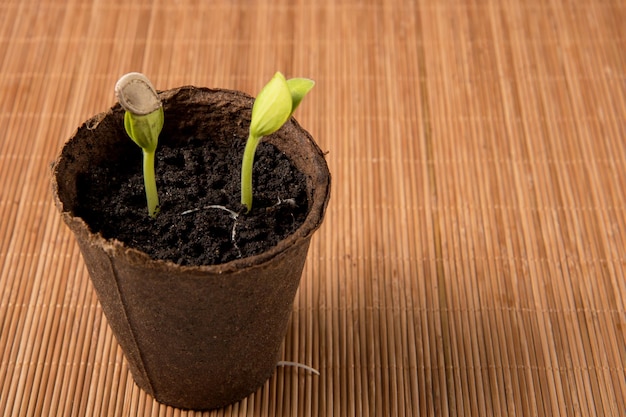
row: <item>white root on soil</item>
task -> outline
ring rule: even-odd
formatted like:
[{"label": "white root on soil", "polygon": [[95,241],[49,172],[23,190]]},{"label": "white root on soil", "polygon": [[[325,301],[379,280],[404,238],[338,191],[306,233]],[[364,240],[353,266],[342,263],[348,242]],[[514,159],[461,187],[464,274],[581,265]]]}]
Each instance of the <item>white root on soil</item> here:
[{"label": "white root on soil", "polygon": [[[238,222],[237,222],[239,214],[236,212],[227,208],[227,207],[220,205],[210,205],[202,207],[187,210],[181,213],[181,215],[186,215],[191,214],[197,212],[201,210],[210,209],[217,209],[226,211],[229,215],[234,221],[231,231],[231,241],[235,248],[239,254],[239,258],[243,257],[241,251],[236,242],[236,229]],[[279,196],[277,204],[271,207],[273,208],[282,204],[286,204],[292,207],[296,207],[296,202],[294,198],[282,199]],[[316,370],[311,370],[313,371],[319,375]],[[293,220],[293,213],[292,218]]]},{"label": "white root on soil", "polygon": [[280,366],[284,367],[286,366],[290,366],[303,369],[311,373],[319,376],[320,372],[316,370],[316,369],[304,364],[299,363],[290,361],[280,361],[277,363],[277,367]]},{"label": "white root on soil", "polygon": [[231,231],[231,241],[238,253],[241,259],[242,255],[241,251],[236,242],[236,229],[237,225],[238,213],[232,210],[231,210],[224,206],[220,205],[210,205],[204,207],[187,210],[181,213],[181,215],[186,215],[190,214],[206,209],[217,209],[226,211],[229,215],[234,221]]}]

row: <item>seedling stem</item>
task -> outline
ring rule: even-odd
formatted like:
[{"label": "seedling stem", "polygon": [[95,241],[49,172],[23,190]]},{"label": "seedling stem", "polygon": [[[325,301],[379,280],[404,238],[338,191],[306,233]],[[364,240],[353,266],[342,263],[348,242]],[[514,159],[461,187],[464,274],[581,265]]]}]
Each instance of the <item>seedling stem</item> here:
[{"label": "seedling stem", "polygon": [[120,78],[115,87],[115,92],[122,107],[126,110],[124,116],[124,127],[130,138],[142,149],[143,157],[143,167],[144,185],[149,215],[154,218],[159,213],[159,200],[155,175],[155,153],[158,142],[158,138],[164,123],[164,112],[156,91],[150,82],[142,73],[129,73]]},{"label": "seedling stem", "polygon": [[241,204],[245,206],[248,212],[251,210],[253,198],[252,175],[255,154],[258,145],[262,138],[279,130],[291,116],[303,98],[313,87],[315,83],[311,79],[300,78],[286,79],[282,73],[277,72],[274,76],[262,89],[255,100],[252,111],[252,118],[248,138],[243,155],[241,177]]}]

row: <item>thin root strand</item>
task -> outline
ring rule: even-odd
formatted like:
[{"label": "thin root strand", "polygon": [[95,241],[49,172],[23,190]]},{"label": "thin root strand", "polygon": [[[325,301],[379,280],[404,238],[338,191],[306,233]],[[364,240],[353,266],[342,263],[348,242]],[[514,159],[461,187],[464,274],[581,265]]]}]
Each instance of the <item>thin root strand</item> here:
[{"label": "thin root strand", "polygon": [[276,366],[283,366],[281,367],[290,366],[303,369],[315,375],[320,375],[320,372],[313,368],[307,365],[296,362],[288,361],[279,361]]}]

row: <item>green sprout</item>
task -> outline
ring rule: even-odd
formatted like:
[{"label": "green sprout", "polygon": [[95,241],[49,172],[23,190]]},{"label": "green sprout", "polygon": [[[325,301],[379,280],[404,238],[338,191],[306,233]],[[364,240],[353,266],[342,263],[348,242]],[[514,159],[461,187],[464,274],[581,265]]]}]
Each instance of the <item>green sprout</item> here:
[{"label": "green sprout", "polygon": [[115,87],[115,92],[119,102],[125,110],[124,119],[124,127],[129,137],[142,149],[143,157],[143,173],[145,190],[149,215],[154,218],[159,213],[159,201],[156,183],[154,161],[159,136],[164,124],[164,113],[162,104],[152,84],[142,73],[129,73],[120,78]]},{"label": "green sprout", "polygon": [[294,78],[287,80],[282,73],[277,72],[274,76],[263,88],[258,95],[253,105],[249,135],[244,151],[241,174],[241,204],[245,206],[248,212],[252,209],[253,196],[252,189],[252,174],[255,152],[261,139],[279,130],[283,125],[289,119],[304,97],[314,86],[314,81],[304,78]]}]

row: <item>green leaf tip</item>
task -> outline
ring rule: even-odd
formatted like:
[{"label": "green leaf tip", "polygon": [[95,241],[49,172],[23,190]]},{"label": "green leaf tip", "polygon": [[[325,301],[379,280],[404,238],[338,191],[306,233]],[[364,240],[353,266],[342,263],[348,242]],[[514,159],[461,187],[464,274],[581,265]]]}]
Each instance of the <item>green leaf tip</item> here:
[{"label": "green leaf tip", "polygon": [[306,94],[314,87],[315,83],[313,80],[305,78],[293,78],[286,81],[292,97],[292,108],[291,113],[293,113],[300,103]]},{"label": "green leaf tip", "polygon": [[147,152],[154,152],[158,144],[158,138],[164,124],[164,115],[163,108],[159,107],[158,109],[147,115],[136,115],[128,111],[125,112],[124,119],[124,127],[129,137],[140,147]]},{"label": "green leaf tip", "polygon": [[314,86],[314,81],[306,78],[294,78],[287,80],[281,72],[276,72],[273,78],[265,85],[256,98],[252,110],[252,118],[250,128],[251,135],[258,138],[271,134],[278,130],[289,119],[304,97]]},{"label": "green leaf tip", "polygon": [[280,129],[291,116],[304,97],[315,85],[315,81],[305,78],[294,78],[287,80],[281,72],[276,72],[272,79],[262,88],[255,100],[253,106],[248,140],[244,151],[241,175],[241,204],[245,206],[248,212],[252,209],[252,170],[256,148],[262,137],[269,135]]},{"label": "green leaf tip", "polygon": [[257,138],[263,137],[275,132],[285,123],[291,114],[292,106],[292,100],[290,91],[288,87],[286,79],[282,73],[277,72],[273,78],[265,85],[258,95],[254,102],[252,112],[250,130],[251,135]]}]

